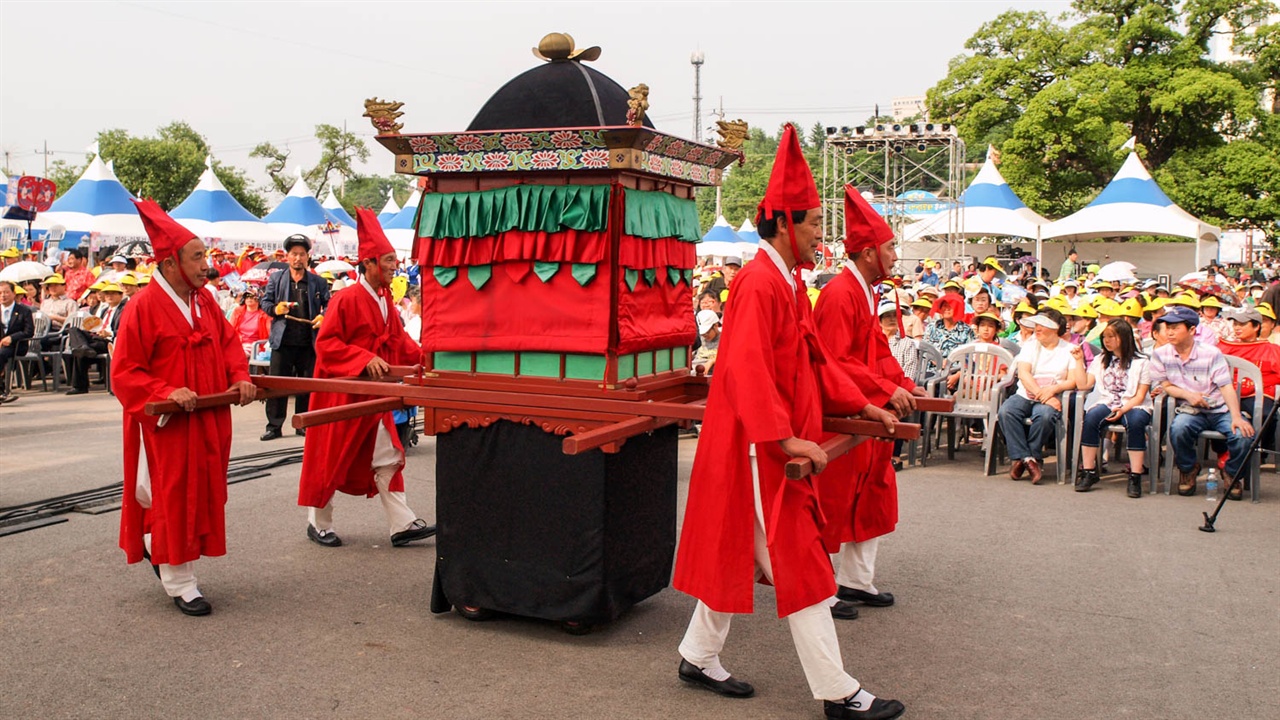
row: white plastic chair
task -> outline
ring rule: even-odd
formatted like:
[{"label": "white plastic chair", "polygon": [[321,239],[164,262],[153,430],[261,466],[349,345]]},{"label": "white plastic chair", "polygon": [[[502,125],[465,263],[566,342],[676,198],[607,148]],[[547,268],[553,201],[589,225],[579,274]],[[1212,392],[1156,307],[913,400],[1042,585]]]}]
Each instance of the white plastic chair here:
[{"label": "white plastic chair", "polygon": [[[954,459],[955,447],[955,427],[957,419],[985,419],[987,430],[983,437],[984,471],[987,476],[994,474],[994,438],[998,417],[998,411],[1006,389],[1012,386],[1016,378],[1013,355],[997,345],[982,343],[970,343],[956,348],[945,358],[943,375],[930,382],[929,393],[937,398],[947,396],[946,371],[951,368],[958,368],[960,375],[955,390],[950,395],[954,402],[954,409],[947,413],[925,413],[923,435],[928,438],[938,417],[948,418],[947,458]],[[921,464],[927,459],[930,449],[927,441]]]}]

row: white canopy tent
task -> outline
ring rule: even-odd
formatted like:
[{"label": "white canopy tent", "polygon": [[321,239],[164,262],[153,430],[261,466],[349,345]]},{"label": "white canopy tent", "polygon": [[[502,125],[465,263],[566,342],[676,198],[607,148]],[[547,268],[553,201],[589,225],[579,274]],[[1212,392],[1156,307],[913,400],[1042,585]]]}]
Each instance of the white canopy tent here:
[{"label": "white canopy tent", "polygon": [[[307,186],[298,168],[296,181],[288,194],[280,204],[263,218],[263,222],[286,235],[300,234],[312,239],[313,255],[353,256],[357,254],[358,242],[355,228],[344,225],[324,208]],[[330,223],[338,232],[326,234],[322,231]]]},{"label": "white canopy tent", "polygon": [[1197,242],[1196,265],[1200,264],[1199,241],[1218,241],[1220,228],[1205,223],[1176,205],[1164,194],[1136,153],[1131,152],[1120,169],[1095,200],[1072,215],[1045,225],[1042,229],[1042,238],[1070,241],[1141,235],[1150,235],[1191,238]]},{"label": "white canopy tent", "polygon": [[755,242],[744,240],[727,221],[725,217],[721,214],[703,237],[697,247],[697,256],[702,257],[736,257],[741,258],[748,249],[755,247]]},{"label": "white canopy tent", "polygon": [[54,202],[48,212],[38,214],[32,226],[33,232],[37,230],[47,231],[56,226],[64,227],[68,234],[89,235],[94,250],[99,247],[115,245],[131,240],[147,240],[147,233],[132,201],[133,196],[120,182],[109,165],[95,155],[83,174],[65,194]]},{"label": "white canopy tent", "polygon": [[948,210],[905,226],[901,239],[905,242],[917,241],[937,236],[986,237],[1017,237],[1037,239],[1039,226],[1050,222],[1027,207],[1008,185],[993,161],[993,153],[989,152],[985,162],[977,175],[961,196],[959,204]]},{"label": "white canopy tent", "polygon": [[187,198],[169,213],[172,217],[212,246],[231,252],[238,252],[246,246],[251,245],[271,250],[280,248],[286,235],[277,228],[263,222],[247,210],[226,190],[213,171],[211,158],[206,159],[206,168],[196,187]]},{"label": "white canopy tent", "polygon": [[382,221],[384,232],[399,256],[403,259],[409,256],[412,251],[412,245],[416,235],[416,229],[413,224],[421,198],[421,191],[416,188],[401,210],[390,219]]}]

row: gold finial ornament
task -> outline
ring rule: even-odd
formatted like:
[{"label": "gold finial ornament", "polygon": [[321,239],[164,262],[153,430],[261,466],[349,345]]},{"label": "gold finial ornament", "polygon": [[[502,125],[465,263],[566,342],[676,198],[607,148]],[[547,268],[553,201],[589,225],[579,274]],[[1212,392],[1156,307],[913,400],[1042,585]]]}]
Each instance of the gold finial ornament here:
[{"label": "gold finial ornament", "polygon": [[649,106],[648,97],[650,88],[643,82],[628,91],[630,98],[628,102],[628,109],[626,117],[626,124],[633,126],[642,126]]},{"label": "gold finial ornament", "polygon": [[532,49],[534,56],[544,61],[551,62],[560,62],[571,60],[582,62],[587,61],[593,61],[599,58],[601,50],[598,46],[594,46],[580,50],[575,50],[575,42],[570,34],[556,32],[545,35],[540,41],[537,47]]},{"label": "gold finial ornament", "polygon": [[372,124],[377,131],[379,135],[398,135],[403,127],[401,123],[395,121],[404,114],[399,110],[403,106],[403,102],[388,101],[372,98],[366,100],[364,117],[370,118]]},{"label": "gold finial ornament", "polygon": [[716,143],[723,149],[733,151],[740,151],[749,133],[749,127],[746,121],[739,119],[732,121],[717,120],[717,131],[721,138]]}]

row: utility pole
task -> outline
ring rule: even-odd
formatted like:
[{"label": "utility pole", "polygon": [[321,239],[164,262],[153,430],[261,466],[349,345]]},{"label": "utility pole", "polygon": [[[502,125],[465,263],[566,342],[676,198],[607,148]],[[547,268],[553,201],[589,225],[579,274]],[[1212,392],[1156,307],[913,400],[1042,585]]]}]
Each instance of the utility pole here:
[{"label": "utility pole", "polygon": [[701,88],[700,77],[701,67],[705,61],[705,55],[701,50],[695,50],[690,57],[690,61],[694,68],[695,78],[695,92],[693,97],[694,103],[694,117],[693,121],[694,131],[694,140],[700,143],[703,139],[701,117]]},{"label": "utility pole", "polygon": [[[44,173],[43,177],[48,177],[48,158],[51,153],[48,150],[46,139],[43,144],[43,150],[36,149],[33,153],[44,155]],[[7,159],[7,152],[6,157]]]},{"label": "utility pole", "polygon": [[[719,218],[722,214],[722,189],[721,184],[716,184],[716,217]],[[723,120],[725,116],[723,105],[723,96],[720,96],[718,110],[712,112],[712,116],[719,120]]]}]

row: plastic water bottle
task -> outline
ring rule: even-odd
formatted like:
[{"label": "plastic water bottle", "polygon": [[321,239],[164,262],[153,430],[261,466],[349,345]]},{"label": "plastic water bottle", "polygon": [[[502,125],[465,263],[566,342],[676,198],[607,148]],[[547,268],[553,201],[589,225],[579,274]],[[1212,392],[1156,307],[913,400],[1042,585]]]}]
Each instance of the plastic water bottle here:
[{"label": "plastic water bottle", "polygon": [[1216,468],[1211,468],[1208,473],[1206,480],[1206,487],[1207,501],[1216,503],[1220,499],[1218,495],[1219,491],[1219,482]]}]

